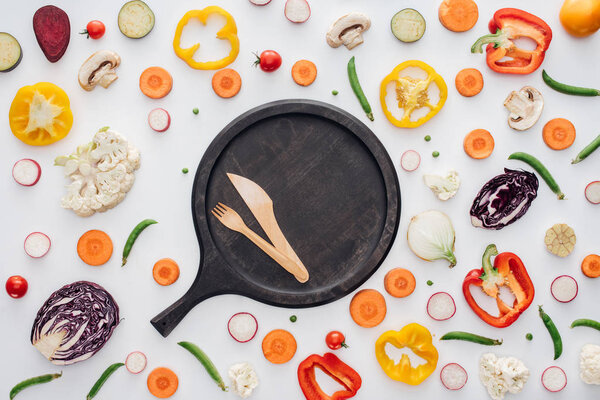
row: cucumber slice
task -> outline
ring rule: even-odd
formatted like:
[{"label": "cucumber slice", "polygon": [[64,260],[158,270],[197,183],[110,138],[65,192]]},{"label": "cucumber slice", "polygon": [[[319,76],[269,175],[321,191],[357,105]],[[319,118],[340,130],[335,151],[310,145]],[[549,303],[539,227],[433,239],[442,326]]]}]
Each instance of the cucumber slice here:
[{"label": "cucumber slice", "polygon": [[133,0],[124,4],[119,12],[118,19],[118,25],[121,32],[127,37],[137,39],[145,37],[153,28],[155,23],[155,17],[153,12],[147,4],[139,0]]},{"label": "cucumber slice", "polygon": [[0,72],[8,72],[12,70],[18,66],[21,61],[22,57],[22,50],[20,45],[18,41],[13,36],[9,34],[4,32],[0,32]]},{"label": "cucumber slice", "polygon": [[394,15],[391,21],[391,28],[392,32],[396,38],[403,42],[414,42],[420,39],[426,31],[426,23],[422,15],[417,11],[411,8],[407,8],[400,11]]}]

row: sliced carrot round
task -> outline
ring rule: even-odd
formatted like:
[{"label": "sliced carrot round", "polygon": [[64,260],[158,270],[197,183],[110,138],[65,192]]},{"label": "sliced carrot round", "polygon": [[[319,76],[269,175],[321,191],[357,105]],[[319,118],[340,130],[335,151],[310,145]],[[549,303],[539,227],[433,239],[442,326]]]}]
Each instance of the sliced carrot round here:
[{"label": "sliced carrot round", "polygon": [[373,289],[364,289],[355,294],[350,303],[350,314],[355,323],[362,327],[369,328],[379,325],[385,318],[387,311],[385,299],[381,293]]},{"label": "sliced carrot round", "polygon": [[293,335],[288,331],[281,329],[277,329],[268,333],[264,338],[262,342],[262,350],[266,359],[272,363],[277,364],[282,364],[291,360],[295,354],[297,349],[297,344]]},{"label": "sliced carrot round", "polygon": [[213,76],[212,81],[212,87],[216,94],[223,98],[230,98],[234,96],[239,92],[241,88],[242,82],[241,78],[238,72],[230,68],[226,68],[216,72]]},{"label": "sliced carrot round", "polygon": [[464,150],[466,154],[475,159],[484,159],[488,157],[492,154],[494,147],[494,140],[491,134],[487,130],[481,129],[475,129],[466,136],[463,143]]},{"label": "sliced carrot round", "polygon": [[409,296],[415,289],[416,285],[416,281],[413,274],[409,270],[402,268],[394,268],[385,275],[384,282],[385,290],[393,297],[401,298]]},{"label": "sliced carrot round", "polygon": [[105,264],[111,257],[113,250],[113,246],[111,238],[104,232],[99,230],[89,230],[82,235],[78,241],[77,246],[77,252],[82,261],[89,265],[96,266]]},{"label": "sliced carrot round", "polygon": [[292,70],[292,76],[294,81],[299,85],[303,86],[307,86],[313,83],[317,76],[317,69],[316,65],[312,62],[307,60],[299,60],[293,65]]},{"label": "sliced carrot round", "polygon": [[471,97],[476,95],[480,93],[483,88],[484,84],[483,77],[480,71],[476,69],[472,68],[467,68],[458,72],[455,79],[455,85],[457,90],[462,96],[467,97]]},{"label": "sliced carrot round", "polygon": [[554,150],[564,150],[572,145],[576,137],[576,131],[574,125],[569,120],[562,118],[555,118],[546,123],[543,129],[543,139],[547,146]]},{"label": "sliced carrot round", "polygon": [[178,390],[178,377],[173,371],[165,367],[159,367],[150,372],[147,379],[147,386],[151,394],[158,398],[169,398]]},{"label": "sliced carrot round", "polygon": [[180,273],[178,265],[175,261],[169,258],[164,258],[159,260],[154,264],[153,271],[153,277],[157,283],[163,286],[167,286],[172,284],[178,280]]},{"label": "sliced carrot round", "polygon": [[595,278],[600,277],[600,255],[591,254],[586,256],[583,260],[581,264],[581,268],[584,275],[591,278]]},{"label": "sliced carrot round", "polygon": [[441,23],[448,30],[455,32],[463,32],[472,28],[476,23],[478,19],[478,8],[476,3],[472,0],[444,0],[440,5],[438,12],[438,16]]},{"label": "sliced carrot round", "polygon": [[161,67],[154,66],[148,68],[142,72],[139,82],[140,89],[142,93],[151,98],[156,99],[164,97],[169,94],[172,88],[173,80],[169,72]]}]

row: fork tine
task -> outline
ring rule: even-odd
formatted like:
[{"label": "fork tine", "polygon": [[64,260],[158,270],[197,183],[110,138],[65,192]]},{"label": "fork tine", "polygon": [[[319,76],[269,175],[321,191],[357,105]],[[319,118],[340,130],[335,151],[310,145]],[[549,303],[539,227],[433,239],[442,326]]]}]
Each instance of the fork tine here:
[{"label": "fork tine", "polygon": [[227,211],[224,208],[219,205],[218,205],[214,207],[216,208],[215,209],[219,211],[222,215],[223,214]]},{"label": "fork tine", "polygon": [[218,203],[224,210],[225,208],[225,212],[226,211],[232,210],[229,207],[224,204],[220,202]]},{"label": "fork tine", "polygon": [[211,212],[216,218],[220,220],[222,217],[223,216],[216,211],[215,210],[214,208],[212,211],[211,209]]}]

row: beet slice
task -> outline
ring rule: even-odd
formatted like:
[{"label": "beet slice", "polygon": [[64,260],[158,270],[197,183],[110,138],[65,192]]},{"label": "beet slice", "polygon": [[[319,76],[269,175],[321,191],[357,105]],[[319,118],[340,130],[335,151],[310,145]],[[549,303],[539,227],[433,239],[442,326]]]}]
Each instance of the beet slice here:
[{"label": "beet slice", "polygon": [[61,9],[52,5],[47,5],[37,10],[33,17],[33,27],[37,41],[43,53],[50,62],[57,62],[64,54],[69,44],[71,27],[68,15]]}]

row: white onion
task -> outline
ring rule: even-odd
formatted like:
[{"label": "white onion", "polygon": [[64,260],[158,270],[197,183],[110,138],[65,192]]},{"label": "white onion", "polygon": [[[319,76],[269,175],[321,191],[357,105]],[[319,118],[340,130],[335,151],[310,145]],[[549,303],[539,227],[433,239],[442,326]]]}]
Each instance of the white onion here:
[{"label": "white onion", "polygon": [[437,210],[430,210],[421,213],[413,217],[408,227],[407,237],[409,246],[413,253],[424,260],[429,261],[440,259],[447,259],[450,263],[450,267],[456,266],[456,258],[454,254],[455,232],[451,221],[447,215]]}]

